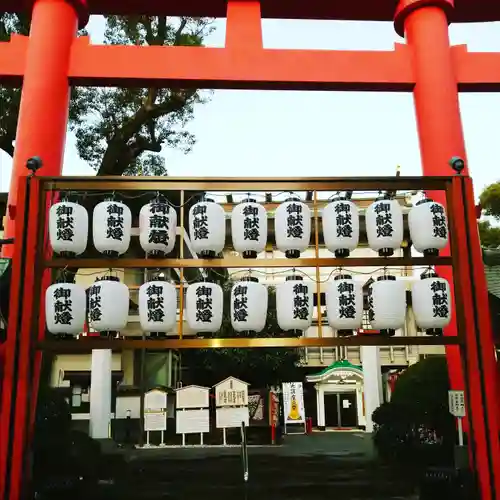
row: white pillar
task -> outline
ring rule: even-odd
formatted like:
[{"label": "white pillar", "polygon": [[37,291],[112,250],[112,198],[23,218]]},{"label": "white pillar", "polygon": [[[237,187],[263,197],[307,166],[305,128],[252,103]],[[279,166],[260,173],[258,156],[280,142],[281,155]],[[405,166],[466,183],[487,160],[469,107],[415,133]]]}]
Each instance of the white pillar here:
[{"label": "white pillar", "polygon": [[109,428],[111,417],[111,384],[112,362],[112,351],[109,349],[96,349],[92,350],[91,373],[90,408],[90,427],[89,432],[91,437],[95,439],[105,439],[109,438]]},{"label": "white pillar", "polygon": [[356,384],[356,400],[357,408],[358,426],[365,426],[366,424],[365,416],[363,412],[364,408],[363,397],[363,386],[360,384]]},{"label": "white pillar", "polygon": [[372,414],[381,404],[383,400],[382,385],[381,368],[379,348],[372,346],[362,346],[361,348],[364,385],[365,414],[366,418],[366,432],[373,432],[373,427]]},{"label": "white pillar", "polygon": [[320,427],[325,427],[325,419],[324,396],[324,390],[321,385],[316,385],[315,388],[316,388],[317,402],[317,426]]}]

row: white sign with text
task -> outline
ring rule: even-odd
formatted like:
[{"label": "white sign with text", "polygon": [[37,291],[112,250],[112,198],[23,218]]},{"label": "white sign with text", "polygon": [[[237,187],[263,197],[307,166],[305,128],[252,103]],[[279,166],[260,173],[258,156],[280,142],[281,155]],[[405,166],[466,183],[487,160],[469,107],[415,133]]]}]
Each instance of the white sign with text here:
[{"label": "white sign with text", "polygon": [[285,424],[301,424],[305,423],[305,411],[303,395],[303,387],[302,382],[292,382],[288,383],[283,383],[283,400]]}]

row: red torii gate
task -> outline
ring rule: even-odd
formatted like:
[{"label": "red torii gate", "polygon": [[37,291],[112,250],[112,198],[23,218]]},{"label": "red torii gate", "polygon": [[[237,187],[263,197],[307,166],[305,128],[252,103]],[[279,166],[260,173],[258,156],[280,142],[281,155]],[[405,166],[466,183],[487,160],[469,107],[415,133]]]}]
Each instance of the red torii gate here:
[{"label": "red torii gate", "polygon": [[[466,46],[449,46],[448,22],[500,21],[500,3],[489,0],[456,0],[456,9],[453,0],[400,0],[395,9],[395,0],[364,0],[339,2],[290,0],[286,2],[268,0],[1,0],[5,12],[33,11],[30,37],[14,36],[10,42],[0,44],[0,82],[4,84],[23,85],[23,90],[5,232],[5,237],[13,237],[20,210],[16,203],[19,182],[26,175],[25,164],[28,157],[39,156],[44,161],[41,175],[54,176],[61,174],[67,122],[70,85],[123,86],[164,86],[253,89],[371,91],[413,92],[424,175],[449,175],[448,160],[454,156],[466,157],[457,92],[500,91],[500,53],[469,53]],[[87,38],[75,38],[77,27],[85,27],[89,14],[152,15],[227,17],[225,48],[180,47],[92,46]],[[261,22],[262,18],[365,20],[394,21],[396,32],[407,39],[407,44],[396,44],[394,51],[271,50],[263,48]],[[496,396],[494,347],[489,327],[485,326],[479,348],[486,389],[478,401],[485,407],[488,417],[486,423],[470,417],[477,434],[484,437],[476,443],[478,457],[491,457],[477,463],[483,499],[500,499],[500,475],[494,469],[500,470],[500,453],[498,447],[498,425],[494,403]],[[451,383],[454,389],[464,389],[465,382],[458,347],[449,346],[447,352]],[[476,251],[474,263],[478,270],[476,284],[478,290],[486,290],[480,253]],[[9,425],[7,410],[3,408],[1,431]],[[6,457],[0,454],[0,486],[2,482]],[[439,272],[451,282],[452,277],[448,268]],[[3,255],[12,256],[12,248],[5,246]],[[495,444],[489,452],[485,439]],[[446,334],[455,334],[453,322]],[[20,471],[11,484],[21,481]],[[17,500],[16,488],[11,498]]]}]

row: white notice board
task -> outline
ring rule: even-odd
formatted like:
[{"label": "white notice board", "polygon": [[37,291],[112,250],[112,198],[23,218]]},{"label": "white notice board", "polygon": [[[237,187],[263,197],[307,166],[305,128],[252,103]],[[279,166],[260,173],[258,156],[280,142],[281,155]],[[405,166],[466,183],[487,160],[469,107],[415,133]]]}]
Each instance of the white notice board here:
[{"label": "white notice board", "polygon": [[176,412],[176,434],[186,434],[207,433],[210,431],[209,418],[209,409],[201,409],[199,410],[181,410]]},{"label": "white notice board", "polygon": [[240,428],[243,421],[247,427],[249,424],[249,412],[248,407],[224,407],[216,409],[216,428]]},{"label": "white notice board", "polygon": [[176,389],[176,405],[177,409],[196,408],[209,408],[209,388],[191,385]]},{"label": "white notice board", "polygon": [[449,400],[449,410],[452,415],[458,418],[462,418],[466,416],[465,395],[465,391],[455,391],[451,390],[448,392]]},{"label": "white notice board", "polygon": [[248,386],[249,384],[234,377],[229,377],[215,385],[216,401],[216,407],[239,406],[248,406]]},{"label": "white notice board", "polygon": [[146,432],[157,431],[165,431],[167,428],[167,415],[166,411],[162,412],[157,411],[155,412],[145,412],[144,417],[144,429]]},{"label": "white notice board", "polygon": [[144,396],[144,406],[145,410],[162,410],[167,408],[167,392],[157,389],[153,389],[153,390],[146,392]]}]

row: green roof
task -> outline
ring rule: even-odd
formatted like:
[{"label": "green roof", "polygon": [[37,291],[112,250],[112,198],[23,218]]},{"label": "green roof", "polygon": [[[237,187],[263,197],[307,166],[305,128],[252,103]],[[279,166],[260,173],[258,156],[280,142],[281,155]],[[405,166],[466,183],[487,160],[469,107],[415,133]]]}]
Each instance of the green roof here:
[{"label": "green roof", "polygon": [[487,283],[488,292],[498,298],[500,298],[500,266],[484,266]]},{"label": "green roof", "polygon": [[341,360],[333,363],[319,372],[315,374],[311,374],[310,376],[315,377],[320,376],[328,372],[333,369],[348,369],[362,371],[362,367],[358,365],[355,365],[351,363],[347,360]]}]

